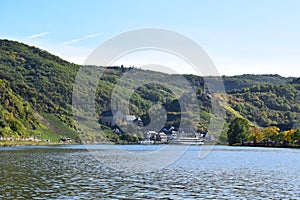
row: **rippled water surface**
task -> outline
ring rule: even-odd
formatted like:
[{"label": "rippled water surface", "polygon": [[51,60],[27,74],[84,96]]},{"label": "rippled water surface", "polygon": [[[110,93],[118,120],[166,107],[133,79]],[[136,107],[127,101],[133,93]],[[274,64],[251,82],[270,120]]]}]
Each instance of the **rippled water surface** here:
[{"label": "rippled water surface", "polygon": [[[178,160],[163,168],[151,170],[152,163],[143,164],[133,156],[137,153],[144,155],[146,162],[149,152],[164,147],[155,145],[143,146],[139,145],[119,146],[119,148],[128,150],[131,154],[116,150],[115,146],[98,145],[94,146],[88,146],[88,151],[84,146],[75,145],[71,146],[31,147],[0,148],[0,199],[150,199],[248,199],[300,199],[300,149],[284,149],[266,148],[234,147],[217,146],[203,159],[199,158],[200,146],[190,146]],[[169,154],[163,154],[157,157],[158,162],[163,162]],[[119,171],[129,165],[135,166],[134,171]],[[117,168],[111,168],[106,165],[108,161],[116,163]],[[95,157],[93,152],[97,152],[97,160]],[[171,151],[176,151],[175,145]]]}]

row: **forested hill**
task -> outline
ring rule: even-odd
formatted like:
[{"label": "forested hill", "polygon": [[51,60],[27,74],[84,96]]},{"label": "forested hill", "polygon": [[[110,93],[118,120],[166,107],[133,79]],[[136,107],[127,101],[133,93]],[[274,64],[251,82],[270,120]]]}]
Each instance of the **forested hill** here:
[{"label": "forested hill", "polygon": [[1,79],[0,80],[0,94],[1,92],[0,101],[1,101],[0,108],[0,120],[1,134],[0,136],[4,137],[13,136],[13,137],[35,135],[41,127],[40,126],[40,122],[34,114],[34,112],[29,103],[25,101],[19,96],[13,93],[9,87],[7,87],[7,82]]},{"label": "forested hill", "polygon": [[274,124],[289,124],[291,125],[300,122],[300,84],[294,84],[276,85],[266,85],[256,86],[249,88],[245,88],[238,90],[233,91],[228,94],[229,100],[229,104],[234,110],[238,112],[243,116],[262,127],[265,127]]},{"label": "forested hill", "polygon": [[[72,94],[75,77],[80,66],[63,60],[41,49],[17,42],[6,40],[0,40],[0,76],[1,98],[0,107],[1,111],[0,120],[0,135],[16,133],[21,136],[33,134],[35,129],[39,131],[43,128],[53,132],[57,129],[71,137],[76,138],[76,134],[83,130],[78,130],[72,119]],[[259,125],[263,126],[275,123],[292,123],[298,121],[299,103],[299,79],[287,78],[276,75],[243,75],[239,76],[224,76],[223,79],[226,90],[229,94],[228,101],[230,108],[228,112],[228,122],[234,117],[232,110],[236,111],[243,116]],[[179,89],[183,83],[178,79],[178,75],[169,75],[156,72],[135,69],[145,76],[150,75],[159,79],[170,79],[172,84],[172,90],[158,84],[147,84],[137,89],[130,99],[130,113],[142,117],[146,122],[148,109],[153,105],[159,103],[168,111],[168,122],[166,126],[176,125],[180,124],[179,110],[176,106],[181,95],[186,92]],[[110,98],[115,85],[130,68],[119,67],[103,68],[103,75],[99,81],[96,98],[96,107],[98,114],[105,110],[110,109]],[[210,100],[203,93],[203,78],[192,75],[185,75],[186,80],[190,82],[196,92],[201,111],[201,122],[197,124],[200,131],[205,131],[210,116]],[[119,136],[109,133],[108,138],[118,140]],[[52,126],[48,124],[44,122],[50,122]],[[92,133],[90,137],[96,137]],[[188,123],[192,124],[192,120]]]},{"label": "forested hill", "polygon": [[245,75],[229,76],[223,76],[223,79],[226,91],[229,92],[233,90],[245,88],[250,88],[254,86],[264,85],[268,84],[269,85],[282,85],[290,83],[295,79],[291,77],[286,78],[276,74],[263,75],[243,74]]},{"label": "forested hill", "polygon": [[20,43],[6,40],[0,40],[0,63],[1,69],[0,74],[0,78],[8,81],[8,86],[16,93],[32,104],[33,107],[38,111],[54,112],[58,110],[63,113],[67,113],[70,107],[73,82],[74,82],[76,73],[79,67],[78,66],[67,62],[43,50]]}]

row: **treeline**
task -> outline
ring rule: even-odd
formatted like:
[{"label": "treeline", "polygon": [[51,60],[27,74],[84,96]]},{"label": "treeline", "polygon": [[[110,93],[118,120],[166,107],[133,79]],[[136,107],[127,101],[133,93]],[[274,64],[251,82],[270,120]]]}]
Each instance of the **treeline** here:
[{"label": "treeline", "polygon": [[291,83],[294,79],[295,78],[290,77],[286,78],[276,74],[263,75],[245,74],[244,75],[230,76],[223,76],[224,85],[225,85],[226,92],[230,92],[238,90],[245,88],[251,88],[255,86],[270,85],[283,85]]},{"label": "treeline", "polygon": [[240,118],[235,118],[230,124],[227,132],[229,145],[233,145],[237,144],[242,145],[265,146],[300,146],[300,129],[298,128],[294,130],[293,129],[282,131],[276,126],[270,126],[262,129],[255,127],[251,127],[247,120]]}]

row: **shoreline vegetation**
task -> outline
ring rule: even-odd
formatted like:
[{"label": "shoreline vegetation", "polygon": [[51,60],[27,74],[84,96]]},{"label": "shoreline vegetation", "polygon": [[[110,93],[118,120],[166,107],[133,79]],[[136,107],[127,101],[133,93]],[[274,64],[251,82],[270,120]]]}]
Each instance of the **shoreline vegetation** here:
[{"label": "shoreline vegetation", "polygon": [[[237,147],[257,147],[272,148],[300,148],[300,145],[296,144],[287,145],[277,144],[248,144],[250,143],[243,144],[239,143],[241,144],[235,144],[230,146]],[[229,146],[231,145],[226,145]]]},{"label": "shoreline vegetation", "polygon": [[227,132],[228,142],[229,146],[242,146],[263,147],[267,147],[300,148],[300,128],[290,129],[284,130],[280,130],[280,128],[276,126],[269,126],[262,129],[254,126],[251,126],[247,120],[243,118],[235,118],[230,124]]},{"label": "shoreline vegetation", "polygon": [[[88,144],[75,142],[70,143],[56,142],[36,141],[18,141],[0,140],[0,147],[8,147],[29,146],[45,146],[66,145],[79,145],[77,144],[86,145],[141,145],[143,144],[135,143],[120,143],[116,144],[112,143],[86,143]],[[296,144],[292,144],[288,145],[269,143],[271,144],[259,144],[247,143],[241,144],[243,143],[238,143],[231,145],[226,144],[222,143],[204,143],[203,146],[208,146],[212,145],[221,146],[244,147],[252,147],[273,148],[283,148],[300,149],[300,145]],[[166,145],[186,145],[184,144],[163,144]],[[200,145],[196,145],[190,144],[186,146],[198,146]],[[153,145],[162,145],[160,144],[150,144]]]},{"label": "shoreline vegetation", "polygon": [[64,143],[54,142],[38,141],[13,141],[3,140],[1,141],[0,142],[0,147],[5,147],[22,146],[36,146],[53,145],[57,145],[62,144]]}]

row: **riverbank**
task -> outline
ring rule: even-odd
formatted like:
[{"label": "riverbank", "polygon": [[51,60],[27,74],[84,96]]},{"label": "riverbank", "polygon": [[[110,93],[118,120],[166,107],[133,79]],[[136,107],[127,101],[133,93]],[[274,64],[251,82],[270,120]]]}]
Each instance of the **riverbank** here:
[{"label": "riverbank", "polygon": [[271,144],[268,145],[264,144],[235,144],[231,146],[244,147],[258,147],[273,148],[300,148],[300,145],[293,144],[291,145],[281,145],[273,144],[275,145]]},{"label": "riverbank", "polygon": [[[23,146],[35,146],[52,145],[71,144],[80,144],[78,143],[68,143],[56,142],[36,141],[14,141],[4,140],[0,140],[0,147],[4,147]],[[294,145],[296,144],[290,145],[284,145],[286,146],[280,145],[274,145],[270,144],[268,145],[260,144],[234,144],[233,147],[256,147],[275,148],[293,148],[297,149],[298,147],[300,150],[300,145]],[[117,144],[109,143],[98,143],[96,144],[123,145],[135,145],[138,143],[115,143]],[[217,146],[229,146],[228,144],[214,143],[210,143],[212,142],[208,143],[201,144],[204,146],[216,145]],[[86,143],[93,145],[97,143]],[[160,145],[158,144],[151,144],[154,145]],[[173,145],[171,144],[166,144],[169,145]],[[194,144],[189,144],[192,145]]]},{"label": "riverbank", "polygon": [[63,144],[59,142],[54,142],[38,141],[0,141],[0,147],[4,147],[19,146],[35,146],[50,145],[54,145]]}]

